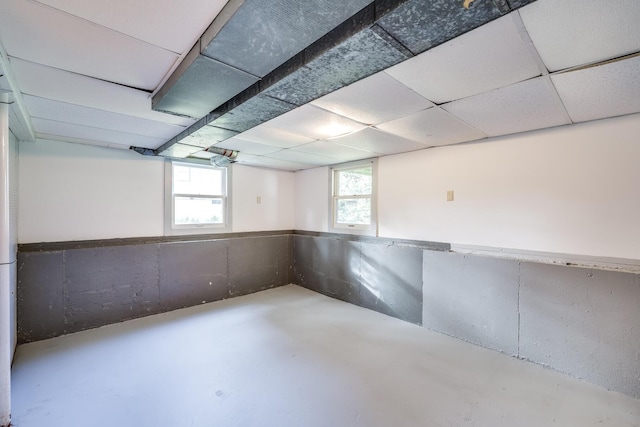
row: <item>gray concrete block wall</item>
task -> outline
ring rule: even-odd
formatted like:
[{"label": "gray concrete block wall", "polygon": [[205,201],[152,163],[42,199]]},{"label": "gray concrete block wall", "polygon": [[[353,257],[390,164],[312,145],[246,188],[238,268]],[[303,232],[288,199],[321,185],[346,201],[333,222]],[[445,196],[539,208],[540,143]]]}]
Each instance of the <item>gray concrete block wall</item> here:
[{"label": "gray concrete block wall", "polygon": [[521,266],[520,320],[520,357],[572,375],[585,380],[640,399],[640,274],[628,273],[523,262]]},{"label": "gray concrete block wall", "polygon": [[171,242],[20,252],[18,258],[18,290],[19,342],[29,342],[132,318],[244,294],[271,287],[294,283],[333,297],[414,323],[457,338],[522,358],[640,399],[640,274],[617,272],[494,258],[446,252],[407,245],[397,245],[387,239],[362,239],[333,235],[281,235],[229,238],[206,241]]},{"label": "gray concrete block wall", "polygon": [[473,255],[424,251],[424,290],[423,323],[425,327],[488,348],[501,351],[640,399],[640,274],[626,273],[494,258]]},{"label": "gray concrete block wall", "polygon": [[136,317],[141,313],[148,314],[160,312],[160,301],[158,285],[158,245],[139,245],[137,246],[122,246],[64,251],[64,280],[62,284],[64,297],[64,315],[65,329],[73,331],[87,329]]},{"label": "gray concrete block wall", "polygon": [[228,240],[212,241],[178,242],[159,245],[158,269],[159,279],[158,285],[161,309],[167,311],[224,299],[229,296],[228,275]]},{"label": "gray concrete block wall", "polygon": [[423,309],[423,325],[428,328],[485,347],[513,355],[518,355],[518,298],[519,262],[513,260],[489,258],[446,252],[425,251],[423,271],[424,296]]},{"label": "gray concrete block wall", "polygon": [[19,343],[35,341],[53,337],[65,332],[64,290],[64,251],[54,251],[50,252],[18,253],[18,260],[17,308],[18,322],[17,334]]},{"label": "gray concrete block wall", "polygon": [[18,252],[18,339],[20,343],[35,341],[152,314],[214,301],[291,283],[292,235],[282,234],[270,236],[238,237],[214,240],[129,244],[97,247],[82,247],[49,251]]},{"label": "gray concrete block wall", "polygon": [[376,242],[353,240],[337,237],[295,235],[294,240],[294,265],[295,283],[326,295],[417,324],[422,323],[422,248],[408,247],[390,245],[385,239]]},{"label": "gray concrete block wall", "polygon": [[292,282],[291,236],[276,236],[272,237],[258,237],[228,240],[228,272],[230,284],[230,296],[240,296]]},{"label": "gray concrete block wall", "polygon": [[617,272],[547,264],[390,245],[388,239],[369,240],[327,235],[294,235],[294,263],[295,283],[329,296],[369,308],[484,347],[509,354],[640,399],[640,274]]}]

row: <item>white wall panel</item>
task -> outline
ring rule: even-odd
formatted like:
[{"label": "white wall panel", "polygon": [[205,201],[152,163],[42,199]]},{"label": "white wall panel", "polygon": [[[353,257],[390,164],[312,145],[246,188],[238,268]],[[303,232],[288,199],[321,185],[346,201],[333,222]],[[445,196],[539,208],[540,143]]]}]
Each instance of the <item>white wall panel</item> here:
[{"label": "white wall panel", "polygon": [[51,141],[39,140],[35,143],[20,143],[19,200],[19,243],[155,236],[161,236],[163,232],[164,175],[163,168],[163,159],[143,157],[131,151],[117,150]]},{"label": "white wall panel", "polygon": [[295,192],[296,205],[295,214],[295,229],[308,231],[327,232],[329,220],[329,174],[328,167],[320,167],[301,171],[296,173]]},{"label": "white wall panel", "polygon": [[[640,130],[640,115],[629,116],[499,138],[483,143],[439,148],[381,158],[379,162],[379,204],[380,236],[573,254],[623,258],[640,259],[640,226],[640,200],[637,196],[640,185],[640,144],[636,141]],[[454,202],[446,202],[446,190],[454,190]]]},{"label": "white wall panel", "polygon": [[294,200],[294,193],[295,177],[293,172],[272,170],[236,164],[232,166],[232,228],[233,232],[280,230],[290,230],[294,228],[295,205]]}]

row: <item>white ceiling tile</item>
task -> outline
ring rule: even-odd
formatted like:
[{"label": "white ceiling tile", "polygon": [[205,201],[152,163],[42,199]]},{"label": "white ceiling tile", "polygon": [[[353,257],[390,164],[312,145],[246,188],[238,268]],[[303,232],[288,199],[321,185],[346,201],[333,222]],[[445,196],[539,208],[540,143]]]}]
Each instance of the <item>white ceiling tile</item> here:
[{"label": "white ceiling tile", "polygon": [[322,165],[328,165],[338,163],[334,158],[296,151],[294,151],[291,149],[286,149],[264,156],[265,157],[281,160],[289,161],[303,164],[319,166]]},{"label": "white ceiling tile", "polygon": [[14,58],[11,58],[11,65],[22,93],[84,106],[177,125],[188,126],[194,123],[193,119],[158,112],[151,110],[151,95],[146,92],[69,72]]},{"label": "white ceiling tile", "polygon": [[285,148],[289,148],[308,143],[314,141],[314,139],[291,133],[263,125],[259,125],[240,134],[239,137],[245,140],[262,144]]},{"label": "white ceiling tile", "polygon": [[640,2],[636,0],[619,0],[611,1],[589,0],[538,0],[519,10],[521,17],[530,36],[547,67],[552,71],[598,62],[640,51],[640,32],[638,28],[640,20]]},{"label": "white ceiling tile", "polygon": [[122,33],[177,53],[183,53],[191,48],[224,6],[228,0],[182,0],[178,2],[162,2],[160,6],[155,0],[125,1],[89,2],[85,0],[38,0],[39,2],[115,30]]},{"label": "white ceiling tile", "polygon": [[374,128],[367,128],[363,130],[349,135],[333,139],[331,141],[338,144],[362,150],[383,154],[393,154],[417,150],[426,148],[426,145],[395,135],[390,134]]},{"label": "white ceiling tile", "polygon": [[[32,121],[35,130],[39,137],[45,137],[53,136],[57,139],[64,138],[69,138],[73,140],[81,140],[130,146],[135,146],[154,149],[162,145],[166,140],[162,138],[155,138],[146,136],[131,134],[79,125],[60,122],[38,118],[33,118]],[[78,141],[69,141],[73,143]]]},{"label": "white ceiling tile", "polygon": [[507,15],[390,68],[386,72],[418,93],[436,103],[441,103],[466,97],[531,78],[541,74],[539,67],[531,52],[521,37],[513,16]]},{"label": "white ceiling tile", "polygon": [[580,122],[640,112],[640,55],[626,59],[588,68],[550,76],[573,122]]},{"label": "white ceiling tile", "polygon": [[24,0],[16,0],[3,3],[0,19],[0,37],[9,55],[14,57],[132,87],[153,91],[178,59],[178,55],[174,53],[65,13],[36,2]]},{"label": "white ceiling tile", "polygon": [[307,104],[279,116],[264,124],[264,126],[270,127],[314,139],[321,139],[343,135],[357,131],[367,127],[362,124],[314,106]]},{"label": "white ceiling tile", "polygon": [[427,146],[440,146],[481,139],[487,137],[483,133],[473,128],[454,116],[437,107],[436,107],[413,114],[410,116],[379,125],[377,128],[389,133],[421,143]]},{"label": "white ceiling tile", "polygon": [[263,155],[271,153],[278,151],[283,149],[280,147],[276,147],[253,142],[242,139],[238,137],[233,137],[215,144],[216,147],[240,151],[238,152],[254,155]]},{"label": "white ceiling tile", "polygon": [[411,114],[435,105],[384,72],[380,72],[322,97],[311,103],[315,105],[335,113],[365,124],[378,124]]},{"label": "white ceiling tile", "polygon": [[296,151],[334,159],[334,163],[341,162],[351,161],[375,157],[379,154],[370,151],[366,151],[342,145],[337,144],[332,141],[317,141],[311,143],[293,148],[289,151]]},{"label": "white ceiling tile", "polygon": [[166,157],[185,158],[189,156],[194,153],[200,152],[200,148],[184,144],[176,143],[159,153],[159,155],[166,156]]},{"label": "white ceiling tile", "polygon": [[165,139],[169,139],[181,132],[184,127],[105,111],[37,97],[25,95],[24,100],[31,117],[92,127]]},{"label": "white ceiling tile", "polygon": [[253,166],[283,170],[295,171],[313,168],[317,167],[317,165],[308,164],[284,160],[260,156],[245,155],[241,154],[238,158],[238,163]]},{"label": "white ceiling tile", "polygon": [[547,76],[530,80],[450,103],[443,106],[446,110],[490,136],[496,136],[567,124],[571,122],[559,98]]}]

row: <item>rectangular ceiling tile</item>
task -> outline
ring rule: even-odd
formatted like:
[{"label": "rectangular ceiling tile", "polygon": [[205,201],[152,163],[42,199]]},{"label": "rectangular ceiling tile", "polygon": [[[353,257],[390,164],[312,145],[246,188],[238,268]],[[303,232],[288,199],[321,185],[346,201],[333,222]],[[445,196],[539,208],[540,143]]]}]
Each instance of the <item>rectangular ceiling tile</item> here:
[{"label": "rectangular ceiling tile", "polygon": [[214,146],[226,149],[235,150],[240,151],[238,152],[254,155],[263,155],[273,153],[283,149],[280,147],[276,147],[253,142],[244,140],[238,137],[234,137],[218,143]]},{"label": "rectangular ceiling tile", "polygon": [[321,139],[343,135],[360,130],[367,126],[311,105],[305,105],[282,115],[266,123],[265,126],[270,127],[314,139]]},{"label": "rectangular ceiling tile", "polygon": [[503,13],[494,1],[474,1],[468,9],[463,8],[463,1],[440,0],[423,1],[419,0],[409,0],[378,21],[378,24],[414,53],[418,54],[501,16]]},{"label": "rectangular ceiling tile", "polygon": [[295,171],[313,168],[317,167],[317,165],[308,164],[283,160],[262,156],[258,156],[241,154],[238,158],[238,163],[246,165],[266,168],[282,170]]},{"label": "rectangular ceiling tile", "polygon": [[426,148],[426,145],[395,135],[373,128],[367,128],[363,130],[341,137],[330,140],[334,143],[362,150],[368,151],[385,155],[413,151]]},{"label": "rectangular ceiling tile", "polygon": [[291,149],[285,149],[280,151],[264,156],[269,158],[288,161],[305,164],[318,166],[325,165],[329,165],[338,163],[336,159],[323,156],[295,151]]},{"label": "rectangular ceiling tile", "polygon": [[539,0],[519,10],[519,12],[531,38],[550,72],[611,59],[640,51],[640,33],[638,27],[640,20],[640,2],[636,0],[599,1],[595,0]]},{"label": "rectangular ceiling tile", "polygon": [[216,108],[256,82],[258,78],[202,55],[199,55],[162,97],[159,97],[153,106],[155,110],[168,112],[176,114],[189,116],[197,119],[203,117]]},{"label": "rectangular ceiling tile", "polygon": [[348,118],[370,125],[386,122],[433,106],[432,103],[384,72],[380,72],[350,85],[335,91],[312,102],[312,104]]},{"label": "rectangular ceiling tile", "polygon": [[314,141],[314,139],[306,137],[267,126],[268,125],[260,125],[242,133],[239,135],[242,139],[262,144],[275,146],[283,148],[289,148],[308,143]]},{"label": "rectangular ceiling tile", "polygon": [[188,126],[194,123],[193,119],[167,114],[151,110],[151,99],[149,93],[120,85],[115,84],[73,73],[14,58],[11,58],[11,64],[22,93],[107,111],[183,126]]},{"label": "rectangular ceiling tile", "polygon": [[442,106],[446,110],[490,136],[497,136],[568,124],[570,120],[559,98],[547,76],[533,79],[489,92],[449,103]]},{"label": "rectangular ceiling tile", "polygon": [[302,105],[338,89],[407,59],[407,54],[398,50],[395,45],[384,39],[371,29],[366,29],[326,52],[265,90],[264,94],[297,105]]},{"label": "rectangular ceiling tile", "polygon": [[607,63],[603,65],[552,75],[551,78],[573,122],[580,122],[640,112],[640,56],[634,56],[626,59]]},{"label": "rectangular ceiling tile", "polygon": [[24,98],[30,117],[39,118],[109,130],[167,139],[171,138],[182,131],[184,127],[125,115],[47,99],[33,96],[25,95]]},{"label": "rectangular ceiling tile", "polygon": [[295,151],[334,159],[334,162],[342,162],[353,161],[375,157],[379,154],[373,152],[354,148],[337,144],[332,141],[318,141],[293,148],[289,151]]},{"label": "rectangular ceiling tile", "polygon": [[439,146],[471,141],[481,139],[487,137],[483,133],[473,128],[454,116],[437,107],[435,107],[403,118],[382,124],[377,126],[380,130],[408,139],[421,143],[427,146]]},{"label": "rectangular ceiling tile", "polygon": [[507,15],[412,58],[385,71],[399,81],[423,96],[438,104],[474,95],[541,75],[541,71],[521,36],[513,16]]},{"label": "rectangular ceiling tile", "polygon": [[232,18],[221,30],[203,51],[205,55],[257,76],[263,77],[341,23],[369,4],[373,0],[354,0],[346,2],[339,0],[316,0],[312,2],[302,2],[298,0],[279,0],[268,2],[257,0],[246,0]]},{"label": "rectangular ceiling tile", "polygon": [[165,138],[156,138],[97,128],[75,124],[65,123],[51,120],[36,118],[32,118],[32,122],[36,132],[39,135],[51,136],[69,138],[79,140],[94,141],[109,144],[115,144],[129,146],[135,146],[154,149],[165,143]]},{"label": "rectangular ceiling tile", "polygon": [[0,19],[0,37],[9,55],[48,66],[132,87],[150,91],[154,90],[178,59],[177,54],[144,42],[36,2],[24,0],[15,0],[3,3]]},{"label": "rectangular ceiling tile", "polygon": [[89,2],[85,0],[38,0],[39,2],[133,37],[146,42],[180,54],[188,51],[226,4],[228,0],[182,0],[178,2],[163,2],[160,7],[156,2],[148,0],[144,1],[127,1]]}]

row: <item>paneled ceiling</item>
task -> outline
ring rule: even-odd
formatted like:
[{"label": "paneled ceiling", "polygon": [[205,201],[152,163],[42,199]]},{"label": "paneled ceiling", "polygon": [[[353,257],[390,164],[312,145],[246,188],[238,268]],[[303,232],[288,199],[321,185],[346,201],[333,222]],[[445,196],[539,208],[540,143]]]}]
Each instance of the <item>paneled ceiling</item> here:
[{"label": "paneled ceiling", "polygon": [[[350,1],[317,0],[312,2],[233,0],[187,0],[159,3],[149,0],[121,0],[106,2],[79,0],[5,0],[0,2],[0,91],[12,92],[12,115],[21,117],[22,139],[29,139],[31,127],[36,138],[124,149],[169,157],[207,159],[213,155],[205,149],[211,146],[240,151],[239,163],[288,170],[297,170],[398,153],[640,112],[640,2],[636,0],[476,0],[465,10],[464,0]],[[367,6],[376,13],[369,17]]]}]

